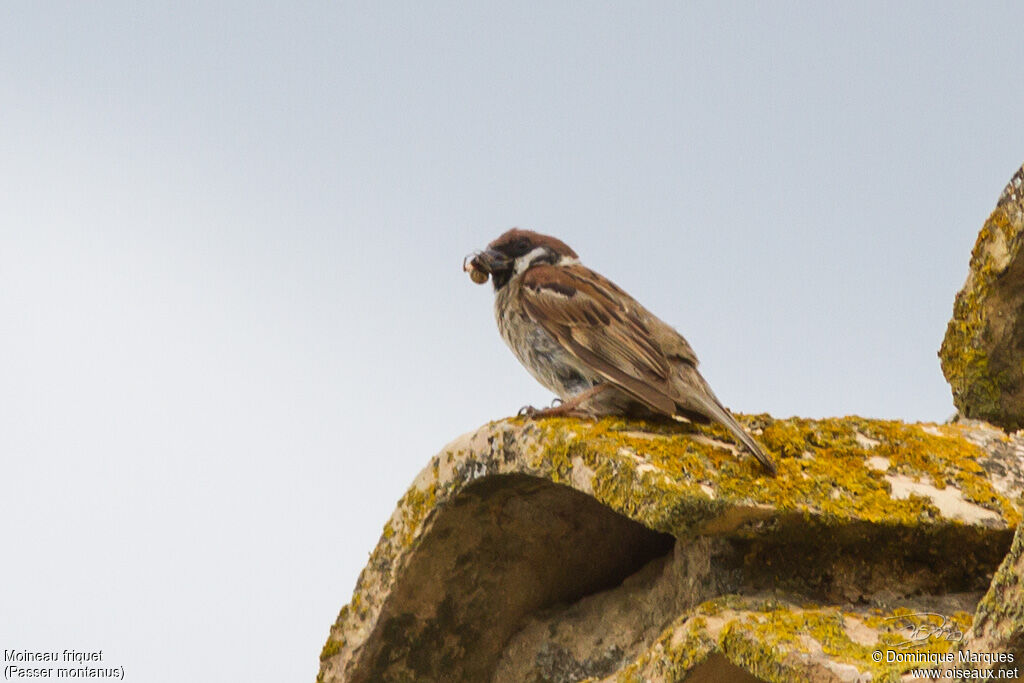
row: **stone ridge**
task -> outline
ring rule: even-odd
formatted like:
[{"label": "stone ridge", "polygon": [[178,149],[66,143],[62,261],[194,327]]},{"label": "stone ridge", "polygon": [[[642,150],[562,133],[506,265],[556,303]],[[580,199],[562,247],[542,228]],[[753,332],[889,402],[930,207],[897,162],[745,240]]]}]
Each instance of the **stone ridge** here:
[{"label": "stone ridge", "polygon": [[[872,662],[870,645],[897,643],[911,613],[940,611],[963,631],[1020,521],[1024,444],[982,424],[914,424],[858,418],[776,420],[764,415],[742,418],[779,464],[778,477],[765,477],[754,460],[737,451],[721,428],[654,424],[616,419],[595,422],[563,419],[499,421],[457,439],[435,456],[399,502],[322,651],[318,681],[522,680],[524,676],[552,680],[662,680],[651,672],[746,675],[751,680],[791,680],[797,668],[817,680],[846,680],[869,674],[876,680],[895,680],[913,665]],[[782,627],[798,623],[819,625],[799,636]],[[949,642],[929,641],[928,648],[949,648]]]}]

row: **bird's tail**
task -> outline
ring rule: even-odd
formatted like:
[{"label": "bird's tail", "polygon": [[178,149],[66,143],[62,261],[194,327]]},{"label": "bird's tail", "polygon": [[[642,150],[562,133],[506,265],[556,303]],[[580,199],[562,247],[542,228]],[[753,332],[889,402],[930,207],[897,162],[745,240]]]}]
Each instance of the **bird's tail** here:
[{"label": "bird's tail", "polygon": [[696,399],[705,410],[706,415],[726,427],[741,444],[759,461],[766,471],[772,475],[776,475],[776,467],[772,459],[762,448],[758,443],[713,396],[698,396],[691,397]]}]

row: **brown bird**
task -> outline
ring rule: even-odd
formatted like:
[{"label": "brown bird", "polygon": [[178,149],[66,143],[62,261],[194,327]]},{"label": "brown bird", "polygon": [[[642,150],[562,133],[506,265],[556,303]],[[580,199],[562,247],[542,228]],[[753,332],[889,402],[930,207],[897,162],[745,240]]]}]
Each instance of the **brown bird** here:
[{"label": "brown bird", "polygon": [[558,238],[513,228],[464,261],[464,268],[478,285],[492,279],[495,292],[495,314],[501,335],[521,363],[544,386],[560,397],[562,404],[545,410],[523,409],[533,416],[557,415],[591,417],[615,415],[722,423],[768,472],[775,473],[774,462],[719,401],[697,369],[698,360],[691,346],[681,335],[609,280],[581,264],[576,253]]}]

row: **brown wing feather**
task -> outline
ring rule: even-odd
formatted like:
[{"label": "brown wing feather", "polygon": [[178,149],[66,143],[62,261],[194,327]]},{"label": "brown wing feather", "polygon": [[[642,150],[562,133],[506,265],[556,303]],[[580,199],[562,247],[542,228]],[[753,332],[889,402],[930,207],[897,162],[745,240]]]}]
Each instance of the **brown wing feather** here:
[{"label": "brown wing feather", "polygon": [[650,336],[663,354],[671,360],[681,360],[695,367],[698,365],[698,359],[692,348],[685,338],[669,325],[643,307],[619,287],[609,280],[595,274],[605,288],[612,291],[617,296],[629,301],[632,307],[629,313],[637,322],[643,328],[650,331]]},{"label": "brown wing feather", "polygon": [[684,338],[608,280],[578,264],[566,266],[535,265],[523,274],[520,292],[524,309],[530,317],[556,339],[563,347],[605,378],[654,411],[667,415],[682,414],[701,421],[714,420],[724,425],[772,474],[776,471],[772,460],[721,404],[698,372],[696,355]]},{"label": "brown wing feather", "polygon": [[528,314],[570,352],[608,380],[657,412],[667,415],[677,412],[671,384],[672,373],[668,358],[651,336],[649,327],[645,320],[653,317],[634,300],[602,277],[580,265],[564,266],[535,265],[523,275],[521,290],[524,308]]}]

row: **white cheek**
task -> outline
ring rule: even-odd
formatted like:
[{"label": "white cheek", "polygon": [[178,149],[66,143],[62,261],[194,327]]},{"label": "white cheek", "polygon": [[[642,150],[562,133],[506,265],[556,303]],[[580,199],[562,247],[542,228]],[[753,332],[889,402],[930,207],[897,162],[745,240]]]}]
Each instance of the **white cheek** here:
[{"label": "white cheek", "polygon": [[519,275],[532,265],[534,260],[547,254],[547,249],[544,247],[536,247],[528,253],[518,257],[515,259],[514,272],[515,275]]}]

